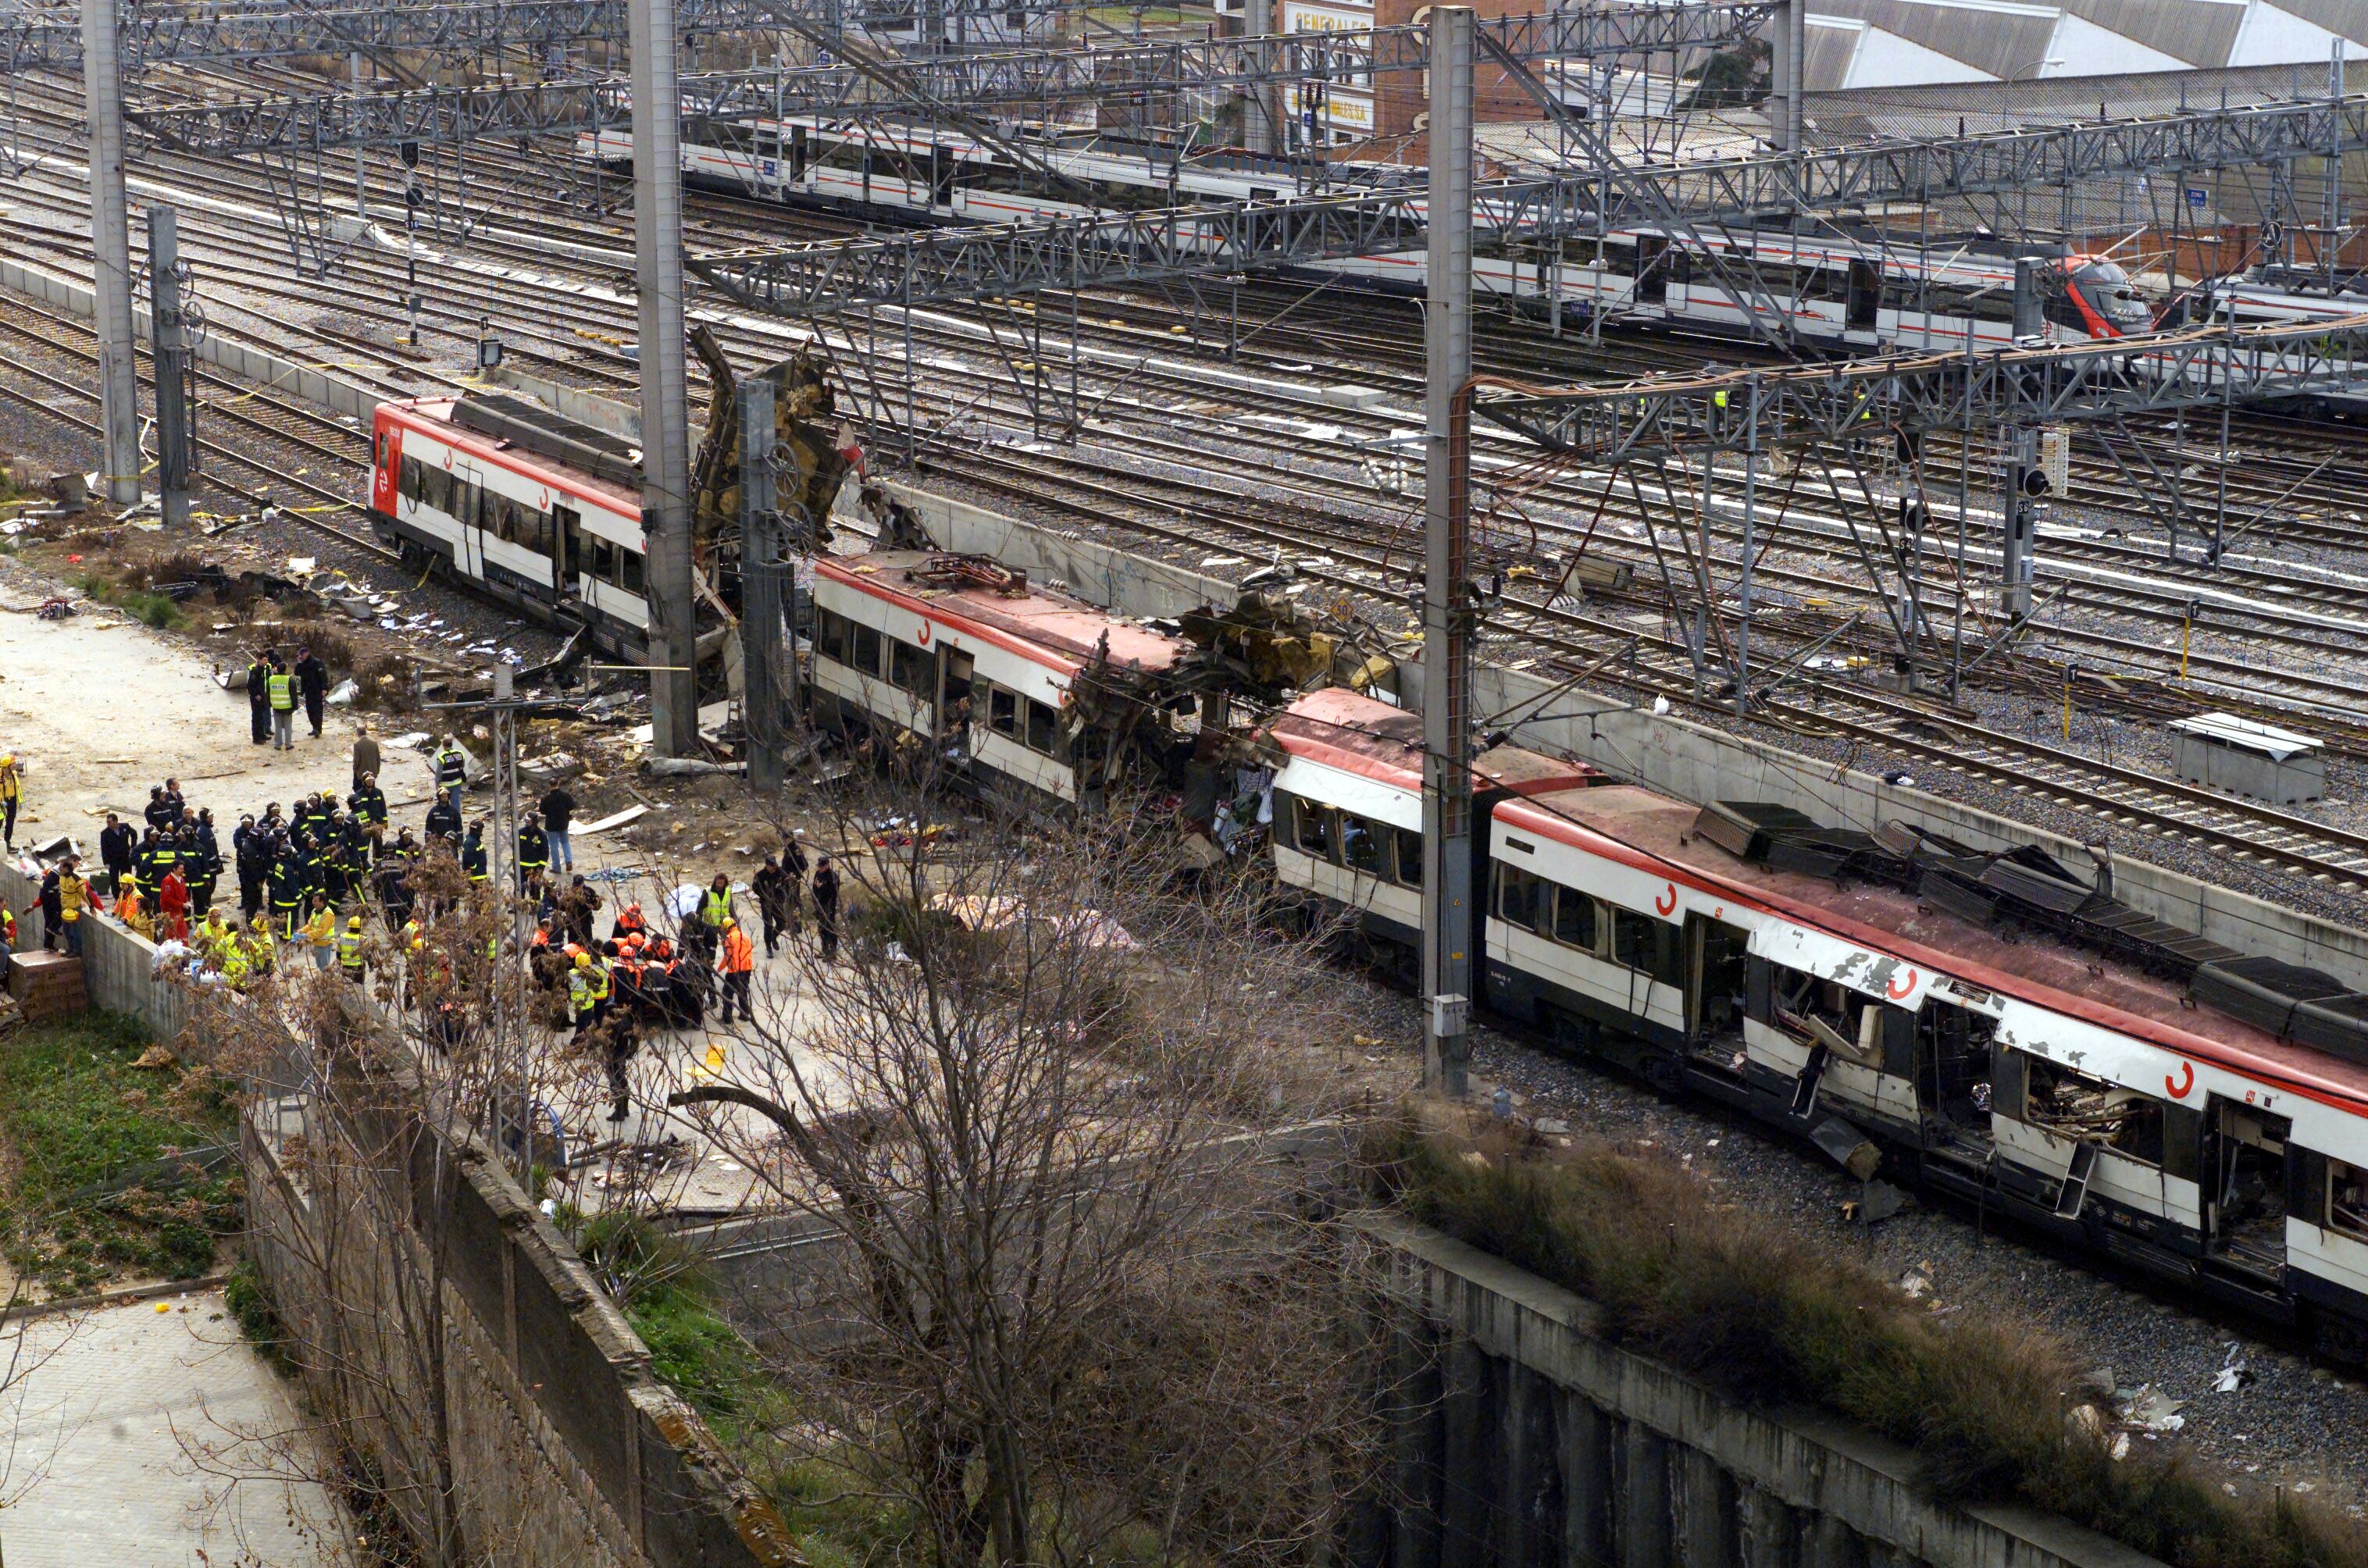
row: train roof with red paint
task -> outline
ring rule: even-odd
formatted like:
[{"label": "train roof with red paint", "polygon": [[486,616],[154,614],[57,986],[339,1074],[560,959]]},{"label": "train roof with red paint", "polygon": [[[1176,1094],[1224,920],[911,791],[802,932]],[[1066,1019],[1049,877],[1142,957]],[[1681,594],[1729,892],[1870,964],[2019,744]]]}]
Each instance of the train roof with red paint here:
[{"label": "train roof with red paint", "polygon": [[2092,951],[2050,938],[2020,941],[1939,909],[1896,888],[1861,882],[1846,884],[1740,859],[1691,830],[1700,809],[1635,786],[1611,786],[1499,802],[1492,813],[1498,823],[1728,896],[1941,973],[2335,1103],[2368,1108],[2368,1069],[2284,1040],[2241,1020],[2192,1004],[2180,985]]},{"label": "train roof with red paint", "polygon": [[816,561],[816,572],[866,594],[896,602],[929,619],[967,623],[1019,653],[1049,653],[1073,668],[1088,662],[1105,637],[1113,666],[1147,674],[1172,668],[1183,649],[1172,639],[1070,597],[1028,584],[1017,574],[1017,591],[985,580],[1003,570],[982,559],[930,551],[881,551],[852,557],[825,557]]},{"label": "train roof with red paint", "polygon": [[[620,475],[633,471],[624,442],[505,395],[471,394],[464,397],[428,398],[380,403],[376,416],[379,423],[424,433],[484,462],[530,478],[558,492],[595,503],[605,510],[638,520],[640,510],[639,484],[620,483]],[[586,461],[577,465],[552,454],[562,441],[583,448]],[[475,413],[477,428],[462,422],[464,403]],[[607,476],[593,471],[595,462],[609,469]],[[531,410],[523,418],[517,410]]]},{"label": "train roof with red paint", "polygon": [[[1416,793],[1422,790],[1422,715],[1343,687],[1328,687],[1298,697],[1269,727],[1269,733],[1285,752]],[[1475,782],[1479,788],[1506,790],[1522,795],[1588,786],[1603,778],[1600,771],[1585,763],[1554,758],[1520,747],[1499,744],[1474,760]]]}]

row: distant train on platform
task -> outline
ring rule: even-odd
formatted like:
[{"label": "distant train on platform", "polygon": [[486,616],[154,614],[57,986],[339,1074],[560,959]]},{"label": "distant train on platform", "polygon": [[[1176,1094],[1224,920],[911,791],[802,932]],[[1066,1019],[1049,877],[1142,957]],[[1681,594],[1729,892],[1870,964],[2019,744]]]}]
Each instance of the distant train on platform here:
[{"label": "distant train on platform", "polygon": [[[1878,835],[1826,829],[1782,808],[1730,804],[1699,808],[1519,747],[1499,746],[1477,757],[1472,946],[1484,1006],[1569,1048],[1615,1061],[1663,1088],[1721,1100],[1872,1174],[1874,1151],[1894,1176],[2007,1212],[2075,1247],[2116,1257],[2264,1318],[2298,1326],[2328,1356],[2368,1361],[2368,997],[2320,972],[2239,953],[2144,916],[2033,850],[1989,856],[1893,824]],[[1367,951],[1413,977],[1422,868],[1420,718],[1345,691],[1304,697],[1270,726],[1285,761],[1274,781],[1272,852],[1278,882],[1348,926]]]},{"label": "distant train on platform", "polygon": [[[1474,289],[1583,321],[1594,313],[1713,334],[1748,334],[1747,313],[1784,316],[1802,337],[1847,350],[1947,348],[2013,343],[2014,250],[1976,241],[1915,253],[1840,232],[1816,236],[1723,230],[1711,233],[1721,267],[1743,290],[1722,288],[1702,238],[1643,228],[1567,244],[1559,261],[1484,255],[1474,259]],[[1053,217],[1074,218],[1212,201],[1277,199],[1297,195],[1301,172],[1292,163],[1235,150],[1200,153],[1171,163],[1126,143],[1099,142],[1047,152],[1046,162],[1099,199],[1092,208],[1028,190],[1006,156],[951,129],[840,124],[816,116],[688,127],[682,151],[686,178],[713,189],[878,215],[883,209],[917,223],[996,224]],[[2157,311],[2111,256],[2060,253],[2043,257],[2044,338],[2055,342],[2082,342],[2149,331]],[[1425,257],[1409,252],[1319,264],[1305,270],[1405,293],[1423,289]],[[1409,176],[1392,165],[1334,164],[1334,191],[1394,187]],[[611,165],[630,165],[631,133],[606,130],[579,135],[578,154]]]}]

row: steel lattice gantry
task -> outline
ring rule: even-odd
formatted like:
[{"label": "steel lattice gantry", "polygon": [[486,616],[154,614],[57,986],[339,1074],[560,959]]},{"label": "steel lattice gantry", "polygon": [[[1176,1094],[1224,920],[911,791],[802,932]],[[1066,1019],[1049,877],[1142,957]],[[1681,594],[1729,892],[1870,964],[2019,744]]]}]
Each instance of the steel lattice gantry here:
[{"label": "steel lattice gantry", "polygon": [[606,80],[545,83],[492,88],[427,88],[398,92],[246,100],[164,108],[128,107],[125,118],[165,144],[185,152],[219,156],[390,147],[409,143],[438,145],[556,133],[628,122],[630,93],[624,84]]},{"label": "steel lattice gantry", "polygon": [[1550,391],[1477,383],[1472,397],[1473,415],[1523,434],[1542,446],[1598,466],[1802,446],[1878,434],[2020,427],[2287,398],[2356,393],[2368,384],[2368,314],[2325,323],[2247,328],[2204,328],[2147,337],[1969,354],[1921,354],[1614,386]]},{"label": "steel lattice gantry", "polygon": [[[1671,211],[1701,222],[1750,223],[1797,212],[1827,212],[2142,174],[2183,174],[2368,149],[2368,94],[2341,98],[2203,110],[2162,117],[1727,161],[1633,166],[1617,173],[1489,182],[1474,188],[1474,231],[1486,234],[1542,236],[1651,222]],[[746,306],[805,317],[872,303],[919,303],[1312,263],[1417,249],[1424,244],[1424,194],[1408,186],[1269,202],[1245,202],[972,230],[937,231],[693,257],[692,271]]]},{"label": "steel lattice gantry", "polygon": [[[947,105],[975,108],[1304,82],[1357,82],[1378,74],[1427,70],[1427,29],[1411,27],[1080,48],[1019,50],[900,58],[892,62],[895,87],[848,65],[790,67],[687,75],[681,85],[687,110],[711,119],[850,110],[925,114]],[[376,145],[403,141],[446,142],[620,121],[626,99],[620,84],[582,80],[512,88],[435,89],[370,97],[334,94],[144,108],[134,117],[154,134],[177,147],[217,154]],[[1710,47],[1746,34],[1774,14],[1776,0],[1721,0],[1717,3],[1560,11],[1484,23],[1485,30],[1517,59],[1574,59]],[[730,0],[741,13],[780,15],[766,0]],[[571,0],[571,12],[590,14],[609,0]],[[377,13],[320,13],[322,18]],[[461,9],[530,10],[523,6]]]},{"label": "steel lattice gantry", "polygon": [[[120,64],[129,72],[171,62],[233,62],[348,51],[406,51],[464,54],[505,48],[541,49],[596,40],[623,41],[626,25],[626,0],[498,0],[495,3],[228,6],[208,13],[123,8],[120,15]],[[1004,19],[1080,10],[1086,0],[915,0],[901,5],[872,0],[807,0],[799,12],[827,29],[897,29],[961,17]],[[0,14],[0,69],[77,69],[82,56],[81,28],[75,21]],[[685,0],[677,8],[682,32],[770,31],[780,28],[780,6],[759,0]]]}]

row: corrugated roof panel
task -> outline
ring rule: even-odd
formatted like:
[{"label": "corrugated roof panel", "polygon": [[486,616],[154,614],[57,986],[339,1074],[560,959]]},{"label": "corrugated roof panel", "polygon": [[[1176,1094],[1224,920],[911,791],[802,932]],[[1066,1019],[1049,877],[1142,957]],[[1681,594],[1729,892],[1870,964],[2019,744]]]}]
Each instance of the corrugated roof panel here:
[{"label": "corrugated roof panel", "polygon": [[1987,3],[1940,3],[1936,0],[1817,0],[1819,11],[1857,19],[2001,80],[2045,57],[2060,12],[2056,6]]},{"label": "corrugated roof panel", "polygon": [[[2324,37],[2316,38],[2299,29],[2276,26],[2282,20],[2294,17],[2324,34],[2331,34],[2368,46],[2368,5],[2362,0],[2283,0],[2275,6],[2253,0],[2247,30],[2250,62],[2326,62],[2328,46]],[[2283,52],[2263,52],[2261,42],[2272,39],[2289,45]]]},{"label": "corrugated roof panel", "polygon": [[[2110,32],[2119,34],[2161,54],[2193,66],[2214,67],[2226,65],[2245,17],[2247,0],[2061,0],[2065,10]],[[2114,69],[2148,70],[2154,65],[2135,63]],[[2351,0],[2356,9],[2360,0]]]},{"label": "corrugated roof panel", "polygon": [[1811,16],[1804,29],[1804,81],[1809,91],[1833,91],[1853,85],[1850,80],[1852,63],[1863,32],[1863,26],[1849,18],[1831,18]]}]

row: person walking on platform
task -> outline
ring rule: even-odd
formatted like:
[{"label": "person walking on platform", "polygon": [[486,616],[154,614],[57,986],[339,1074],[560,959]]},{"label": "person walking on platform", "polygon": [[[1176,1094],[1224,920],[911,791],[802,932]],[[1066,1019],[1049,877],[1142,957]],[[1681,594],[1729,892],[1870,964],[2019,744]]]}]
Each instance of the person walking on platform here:
[{"label": "person walking on platform", "polygon": [[312,736],[316,739],[322,735],[324,704],[328,685],[327,666],[307,647],[300,648],[294,672]]},{"label": "person walking on platform", "polygon": [[757,898],[767,957],[776,956],[780,939],[785,933],[794,939],[799,930],[800,887],[796,877],[778,863],[774,856],[768,855],[752,880],[752,889]]},{"label": "person walking on platform", "polygon": [[365,935],[362,920],[359,915],[348,917],[343,931],[337,937],[337,960],[347,980],[357,984],[363,983],[367,961],[364,949]]},{"label": "person walking on platform", "polygon": [[246,687],[250,704],[252,743],[257,744],[266,744],[271,737],[271,725],[268,684],[276,661],[269,649],[262,651],[249,665],[246,674]]},{"label": "person walking on platform", "polygon": [[131,881],[133,869],[133,856],[137,839],[134,831],[114,812],[108,812],[99,837],[100,854],[109,892],[119,894]]},{"label": "person walking on platform", "polygon": [[367,780],[372,780],[381,769],[381,755],[379,745],[366,723],[358,726],[352,755],[352,786],[358,792]]},{"label": "person walking on platform", "polygon": [[755,961],[754,945],[735,919],[726,917],[722,931],[721,971],[723,976],[722,1023],[731,1025],[735,1001],[743,1020],[753,1023],[753,1007],[750,992]]},{"label": "person walking on platform", "polygon": [[273,744],[275,750],[293,750],[293,726],[296,699],[296,678],[276,659],[266,682],[271,716]]},{"label": "person walking on platform", "polygon": [[542,815],[551,869],[554,873],[573,871],[574,863],[569,834],[576,804],[573,797],[560,785],[555,783],[541,799],[537,808]]},{"label": "person walking on platform", "polygon": [[822,956],[826,962],[835,960],[838,941],[840,880],[827,855],[817,857],[811,885]]},{"label": "person walking on platform", "polygon": [[460,815],[461,792],[465,783],[466,755],[452,735],[447,734],[435,759],[435,787],[444,797],[456,821]]}]

